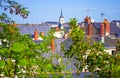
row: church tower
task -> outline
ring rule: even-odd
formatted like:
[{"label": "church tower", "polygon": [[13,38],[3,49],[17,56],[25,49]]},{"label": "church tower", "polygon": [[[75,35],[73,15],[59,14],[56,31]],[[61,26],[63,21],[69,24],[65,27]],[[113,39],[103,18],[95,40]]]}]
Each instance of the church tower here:
[{"label": "church tower", "polygon": [[59,27],[61,30],[63,23],[64,25],[64,19],[63,14],[61,9],[61,14],[59,18]]},{"label": "church tower", "polygon": [[64,19],[63,14],[61,9],[61,14],[59,18],[59,23],[62,24],[64,23]]}]

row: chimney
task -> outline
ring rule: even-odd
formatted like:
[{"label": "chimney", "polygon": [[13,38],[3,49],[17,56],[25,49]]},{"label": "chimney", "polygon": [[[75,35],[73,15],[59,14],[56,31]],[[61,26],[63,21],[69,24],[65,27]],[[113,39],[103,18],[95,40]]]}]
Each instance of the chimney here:
[{"label": "chimney", "polygon": [[92,24],[90,22],[88,25],[88,36],[91,36],[92,34]]},{"label": "chimney", "polygon": [[105,35],[108,36],[110,35],[110,24],[108,22],[106,25],[106,30]]},{"label": "chimney", "polygon": [[91,18],[89,16],[88,23],[89,25],[91,22]]},{"label": "chimney", "polygon": [[59,27],[57,25],[56,29],[57,33],[59,31]]},{"label": "chimney", "polygon": [[38,30],[36,28],[34,31],[34,40],[38,40]]},{"label": "chimney", "polygon": [[108,36],[110,35],[110,24],[107,19],[106,20],[105,18],[103,23],[105,24],[105,35]]},{"label": "chimney", "polygon": [[105,31],[105,27],[103,23],[101,23],[100,26],[100,35],[103,36],[104,36]]},{"label": "chimney", "polygon": [[88,24],[89,17],[87,15],[84,20],[84,22],[87,22]]},{"label": "chimney", "polygon": [[104,43],[104,39],[105,27],[103,23],[101,23],[100,26],[100,31],[101,39],[102,43]]},{"label": "chimney", "polygon": [[51,49],[54,54],[55,51],[55,47],[54,38],[52,38],[51,43]]},{"label": "chimney", "polygon": [[87,16],[86,16],[84,20],[84,22],[89,23],[87,24],[91,23],[91,18]]}]

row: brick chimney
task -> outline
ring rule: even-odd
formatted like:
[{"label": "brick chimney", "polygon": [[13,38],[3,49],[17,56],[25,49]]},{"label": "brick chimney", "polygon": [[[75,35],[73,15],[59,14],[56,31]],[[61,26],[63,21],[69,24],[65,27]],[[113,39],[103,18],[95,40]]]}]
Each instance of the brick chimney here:
[{"label": "brick chimney", "polygon": [[84,20],[84,22],[89,23],[87,24],[91,23],[91,18],[87,16],[86,16]]},{"label": "brick chimney", "polygon": [[110,35],[110,24],[107,19],[106,20],[105,18],[103,23],[105,24],[105,35],[108,36]]},{"label": "brick chimney", "polygon": [[108,36],[110,35],[110,24],[108,22],[106,25],[106,30],[105,35]]},{"label": "brick chimney", "polygon": [[101,23],[100,26],[100,35],[103,36],[104,36],[105,32],[105,27],[103,23]]},{"label": "brick chimney", "polygon": [[57,31],[59,31],[59,27],[57,25],[56,30]]},{"label": "brick chimney", "polygon": [[102,22],[100,25],[100,31],[101,39],[102,43],[106,42],[104,40],[105,30],[105,26]]},{"label": "brick chimney", "polygon": [[89,17],[87,15],[84,20],[84,22],[87,22],[88,24]]},{"label": "brick chimney", "polygon": [[89,16],[88,23],[89,25],[91,22],[91,18]]},{"label": "brick chimney", "polygon": [[34,31],[34,40],[38,40],[38,30],[36,28]]},{"label": "brick chimney", "polygon": [[91,36],[92,34],[92,24],[90,22],[88,25],[88,36]]},{"label": "brick chimney", "polygon": [[55,51],[55,47],[54,38],[52,38],[51,43],[51,49],[54,54]]}]

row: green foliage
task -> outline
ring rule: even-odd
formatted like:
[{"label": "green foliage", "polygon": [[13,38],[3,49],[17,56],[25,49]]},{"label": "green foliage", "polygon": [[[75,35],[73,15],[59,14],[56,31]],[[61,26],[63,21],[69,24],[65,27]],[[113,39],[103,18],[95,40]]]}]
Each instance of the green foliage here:
[{"label": "green foliage", "polygon": [[[6,25],[2,23],[3,31],[5,32],[0,32],[2,37],[2,40],[6,39],[10,44],[9,47],[3,46],[5,47],[1,46],[0,53],[0,55],[2,59],[4,58],[5,59],[1,61],[0,72],[2,74],[4,74],[4,76],[12,77],[16,75],[19,77],[25,77],[29,78],[33,76],[41,77],[46,78],[54,76],[55,77],[63,77],[63,74],[56,73],[56,72],[60,72],[64,70],[63,65],[55,65],[51,62],[55,59],[59,57],[53,58],[51,58],[55,56],[53,55],[50,56],[52,57],[46,57],[48,58],[43,57],[43,54],[47,53],[51,54],[50,51],[50,47],[51,39],[53,38],[52,31],[47,35],[49,36],[44,36],[43,39],[44,39],[40,44],[36,44],[33,40],[28,37],[30,35],[20,35],[20,34],[16,28],[8,25]],[[13,59],[14,61],[14,62],[12,61]],[[7,45],[6,43],[5,45]],[[11,31],[13,32],[10,32]]]},{"label": "green foliage", "polygon": [[13,77],[14,75],[14,69],[15,71],[14,65],[11,59],[9,58],[5,61],[6,63],[4,69],[4,74],[8,77]]},{"label": "green foliage", "polygon": [[[27,7],[24,7],[24,6],[20,4],[15,1],[11,0],[1,0],[0,3],[0,8],[3,8],[5,12],[6,11],[9,10],[10,14],[14,14],[19,15],[24,18],[28,18],[27,17],[30,12],[29,12]],[[3,22],[8,24],[13,23],[15,22],[9,18],[5,13],[2,13],[0,16],[0,22]]]},{"label": "green foliage", "polygon": [[14,52],[20,52],[24,50],[24,44],[19,43],[21,42],[17,42],[13,44],[11,48]]},{"label": "green foliage", "polygon": [[[78,71],[82,72],[82,71],[87,65],[87,71],[88,69],[90,73],[91,72],[90,78],[118,78],[120,77],[119,74],[120,69],[119,68],[120,63],[119,62],[120,58],[119,54],[118,54],[114,56],[113,56],[109,54],[104,51],[105,49],[102,43],[100,42],[95,42],[92,44],[90,43],[91,39],[90,37],[85,36],[85,34],[83,30],[78,26],[76,18],[71,18],[69,24],[71,29],[69,33],[69,37],[72,41],[72,42],[68,49],[65,49],[65,44],[61,44],[64,46],[61,47],[63,50],[66,57],[75,59],[76,60],[75,65],[78,70]],[[84,72],[86,72],[85,70]]]},{"label": "green foliage", "polygon": [[0,60],[0,69],[4,67],[5,65],[5,64],[4,60]]},{"label": "green foliage", "polygon": [[71,29],[72,29],[79,26],[78,25],[76,18],[71,18],[69,24]]},{"label": "green foliage", "polygon": [[[12,78],[16,76],[20,78],[24,78],[22,77],[29,78],[34,77],[47,78],[52,77],[56,78],[63,77],[63,74],[60,73],[63,69],[63,65],[55,65],[51,62],[55,59],[51,58],[55,56],[51,55],[49,58],[43,57],[43,54],[47,53],[51,54],[50,51],[50,46],[51,40],[53,37],[53,31],[50,31],[48,34],[48,36],[44,36],[41,38],[45,39],[39,44],[36,44],[33,40],[29,38],[29,35],[20,35],[18,28],[15,28],[17,27],[10,25],[16,23],[10,19],[7,15],[8,14],[3,13],[1,14],[0,15],[0,29],[1,27],[2,31],[0,31],[0,39],[2,39],[2,45],[0,45],[0,56],[2,60],[0,60],[0,74],[4,74],[3,78],[4,77],[8,77]],[[28,18],[27,17],[29,13],[29,12],[26,7],[22,7],[24,6],[19,4],[15,1],[11,0],[1,0],[0,3],[0,8],[2,8],[5,10],[3,11],[9,10],[10,12],[10,14],[14,14],[19,15],[24,18]],[[59,73],[55,73],[58,72],[60,72]]]},{"label": "green foliage", "polygon": [[27,66],[28,65],[28,61],[25,59],[21,59],[19,65],[22,66]]},{"label": "green foliage", "polygon": [[117,53],[120,52],[120,39],[118,39],[117,42],[116,47]]},{"label": "green foliage", "polygon": [[0,25],[3,30],[4,31],[0,32],[1,39],[6,39],[11,43],[16,42],[14,41],[18,40],[18,38],[20,34],[18,30],[19,29],[14,26],[8,25],[9,24],[0,23]]},{"label": "green foliage", "polygon": [[6,13],[2,13],[1,15],[0,13],[0,22],[9,23],[14,24],[16,22],[14,21],[10,18],[9,17]]},{"label": "green foliage", "polygon": [[80,28],[79,27],[77,23],[77,21],[75,18],[71,19],[70,20],[70,24],[69,22],[71,29],[69,33],[69,36],[72,41],[72,43],[69,47],[69,48],[65,53],[66,56],[72,58],[76,59],[78,62],[77,61],[75,65],[77,66],[75,67],[79,67],[78,68],[81,72],[83,68],[86,64],[85,60],[83,59],[83,55],[86,55],[87,49],[88,51],[90,47],[88,42],[87,42],[86,43],[85,40],[86,39],[86,41],[87,41],[87,39],[85,37],[84,39],[84,36],[85,32]]},{"label": "green foliage", "polygon": [[112,76],[111,74],[112,78],[119,78],[120,76],[120,65],[118,65],[118,66],[113,64],[112,67],[112,74],[111,72]]}]

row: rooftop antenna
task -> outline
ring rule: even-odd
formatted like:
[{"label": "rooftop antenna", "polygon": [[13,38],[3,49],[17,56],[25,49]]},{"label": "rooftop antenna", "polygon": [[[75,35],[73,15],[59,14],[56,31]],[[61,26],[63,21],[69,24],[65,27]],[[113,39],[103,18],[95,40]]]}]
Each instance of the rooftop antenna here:
[{"label": "rooftop antenna", "polygon": [[99,14],[101,15],[101,23],[103,20],[103,18],[105,14],[103,13]]}]

